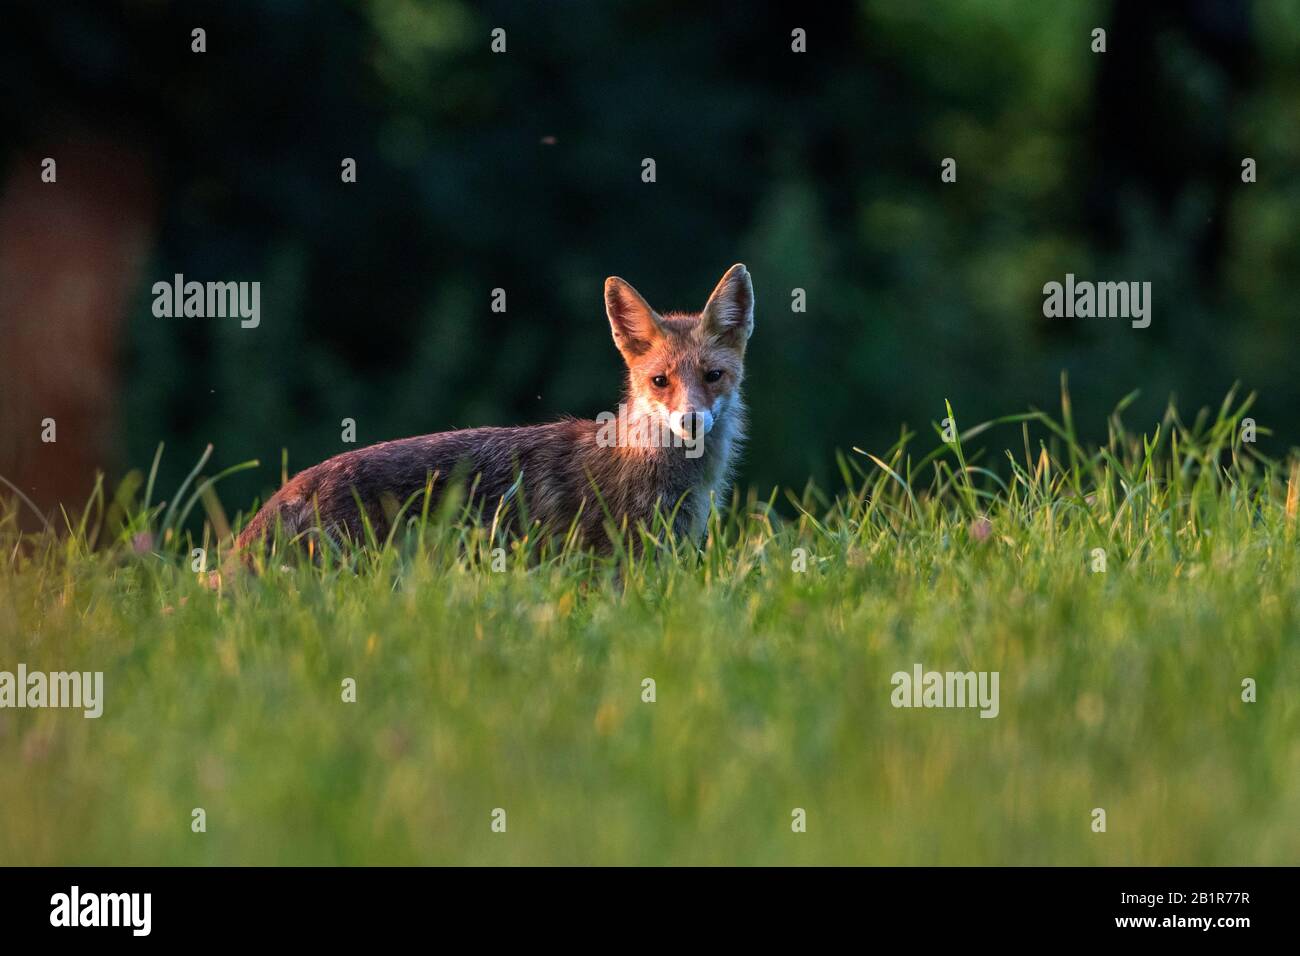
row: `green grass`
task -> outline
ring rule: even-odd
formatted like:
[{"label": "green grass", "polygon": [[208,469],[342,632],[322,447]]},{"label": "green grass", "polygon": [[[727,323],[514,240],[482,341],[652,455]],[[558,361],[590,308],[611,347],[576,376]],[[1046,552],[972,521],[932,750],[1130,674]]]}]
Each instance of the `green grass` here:
[{"label": "green grass", "polygon": [[[0,668],[103,670],[106,702],[98,721],[64,710],[0,710],[0,862],[8,864],[815,864],[1296,864],[1300,853],[1300,710],[1297,706],[1297,471],[1259,455],[1236,435],[1246,399],[1184,424],[1173,409],[1146,438],[1125,432],[1117,409],[1104,447],[1080,446],[1063,389],[1063,407],[966,429],[957,445],[903,436],[893,449],[841,456],[845,487],[833,500],[815,490],[738,501],[716,516],[700,549],[646,532],[644,554],[598,558],[569,546],[505,541],[490,521],[459,523],[454,503],[423,516],[385,546],[282,569],[279,554],[260,578],[227,575],[215,591],[191,571],[182,515],[191,499],[204,502],[208,540],[226,523],[212,489],[183,489],[162,505],[143,476],[129,477],[111,503],[99,495],[58,534],[19,535],[17,500],[0,521]],[[1000,716],[981,720],[973,710],[894,709],[890,676],[918,662],[928,669],[999,671]],[[509,548],[505,572],[489,569],[496,545]],[[206,809],[207,832],[190,832],[193,807]],[[794,807],[807,810],[807,833],[791,832]],[[1258,682],[1258,702],[1242,702],[1244,677]],[[357,702],[342,702],[341,681],[356,679]],[[507,810],[507,832],[491,832],[496,807]],[[1094,548],[1106,551],[1106,573],[1090,571]],[[1107,810],[1107,832],[1092,832],[1095,807]],[[642,679],[656,680],[657,701],[642,702]],[[792,571],[794,549],[807,549],[807,572]]]}]

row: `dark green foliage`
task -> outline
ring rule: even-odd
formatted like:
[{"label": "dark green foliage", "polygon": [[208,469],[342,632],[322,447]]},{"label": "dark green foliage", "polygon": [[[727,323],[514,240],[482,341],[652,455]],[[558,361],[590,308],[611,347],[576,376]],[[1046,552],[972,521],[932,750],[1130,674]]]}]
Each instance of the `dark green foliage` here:
[{"label": "dark green foliage", "polygon": [[[1239,379],[1260,392],[1255,416],[1289,444],[1300,387],[1294,339],[1300,260],[1294,130],[1300,18],[1287,0],[1169,12],[1183,4],[883,2],[822,7],[749,4],[727,16],[687,3],[523,2],[194,3],[117,5],[88,2],[20,5],[0,41],[5,116],[0,158],[80,123],[134,146],[149,156],[160,217],[124,344],[123,463],[139,467],[167,439],[166,485],[211,441],[214,469],[256,457],[263,467],[228,482],[227,502],[245,505],[277,486],[282,447],[293,472],[340,450],[339,420],[355,418],[360,443],[476,424],[521,424],[614,408],[621,371],[601,307],[601,280],[619,273],[664,307],[699,308],[721,268],[745,260],[753,273],[758,303],[747,390],[755,424],[741,483],[767,488],[832,475],[835,448],[888,446],[901,420],[921,429],[943,417],[943,395],[977,421],[1005,408],[1051,402],[1060,370],[1068,370],[1081,421],[1101,421],[1114,395],[1141,387],[1134,420],[1153,423],[1170,391],[1193,406],[1211,401]],[[1085,278],[1153,281],[1154,322],[1144,331],[1115,320],[1045,321],[1040,288],[1069,271]],[[262,281],[262,327],[151,316],[149,285],[180,271],[190,278]],[[808,54],[790,53],[792,27],[808,29]],[[191,27],[208,30],[208,53],[189,52]],[[1090,53],[1089,32],[1106,27],[1110,51]],[[1241,183],[1241,157],[1258,160],[1259,182]],[[340,183],[342,157],[358,160],[358,183]],[[958,182],[940,183],[940,161],[958,159]],[[507,30],[508,53],[488,51],[493,27]],[[489,311],[493,288],[508,290],[508,312]],[[808,312],[790,312],[792,288],[806,289]],[[641,183],[642,158],[656,159],[658,182]]]}]

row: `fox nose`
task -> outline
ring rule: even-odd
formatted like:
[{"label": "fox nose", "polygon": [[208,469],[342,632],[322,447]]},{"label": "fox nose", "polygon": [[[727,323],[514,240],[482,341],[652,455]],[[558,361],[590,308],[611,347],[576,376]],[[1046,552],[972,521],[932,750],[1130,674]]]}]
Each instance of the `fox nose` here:
[{"label": "fox nose", "polygon": [[681,426],[684,433],[692,440],[697,440],[707,434],[711,430],[713,423],[713,416],[707,411],[692,410],[684,413],[681,418]]}]

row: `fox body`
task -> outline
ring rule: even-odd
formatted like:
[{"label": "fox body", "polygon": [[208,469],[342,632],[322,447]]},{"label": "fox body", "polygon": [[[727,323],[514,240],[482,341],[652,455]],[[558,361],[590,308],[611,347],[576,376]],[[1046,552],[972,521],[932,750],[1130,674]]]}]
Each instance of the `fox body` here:
[{"label": "fox body", "polygon": [[671,518],[676,533],[697,538],[704,527],[711,500],[726,490],[745,431],[745,409],[741,399],[744,352],[753,328],[753,288],[744,264],[728,269],[700,313],[658,313],[625,281],[613,276],[605,282],[605,305],[614,340],[627,366],[626,393],[618,414],[595,420],[567,419],[537,426],[472,428],[391,441],[340,454],[297,474],[266,502],[238,538],[240,550],[259,544],[277,529],[295,536],[316,527],[337,539],[364,540],[366,521],[381,540],[404,504],[415,497],[417,514],[427,487],[436,502],[451,481],[464,481],[474,503],[490,516],[504,498],[513,521],[521,511],[549,533],[565,533],[575,521],[584,544],[603,550],[609,547],[604,521],[651,526],[656,511]]}]

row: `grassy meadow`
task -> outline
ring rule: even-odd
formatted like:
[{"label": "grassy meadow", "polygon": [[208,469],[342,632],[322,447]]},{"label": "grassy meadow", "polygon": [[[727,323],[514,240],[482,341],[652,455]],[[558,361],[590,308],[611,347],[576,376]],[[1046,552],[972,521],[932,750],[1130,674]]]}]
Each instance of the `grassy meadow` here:
[{"label": "grassy meadow", "polygon": [[[1141,435],[1124,428],[1122,401],[1099,448],[1079,442],[1065,391],[1060,408],[962,428],[958,442],[904,432],[892,449],[845,450],[842,489],[740,494],[718,511],[698,548],[655,529],[626,529],[643,544],[598,557],[563,541],[508,540],[488,516],[466,522],[455,498],[429,509],[414,501],[401,534],[314,563],[276,554],[262,575],[195,573],[190,552],[206,544],[215,567],[228,526],[217,481],[194,480],[164,496],[143,470],[36,535],[19,533],[20,498],[7,493],[0,523],[0,669],[104,671],[104,715],[91,720],[72,710],[0,709],[0,864],[1294,864],[1300,861],[1300,709],[1297,702],[1300,589],[1296,534],[1300,473],[1292,461],[1270,461],[1241,439],[1242,397],[1184,421],[1173,408]],[[1000,673],[1000,713],[992,720],[971,709],[894,708],[892,673],[924,669]],[[794,809],[806,811],[806,833],[791,829]],[[1243,679],[1255,680],[1257,701],[1243,702]],[[1106,832],[1094,832],[1094,807],[1106,810]],[[193,809],[205,810],[206,832],[193,832]],[[495,809],[505,809],[505,832],[493,831]],[[355,702],[344,701],[344,679],[355,679]]]}]

